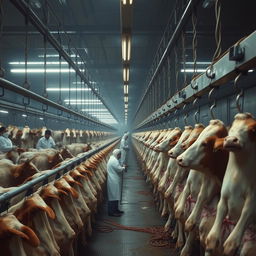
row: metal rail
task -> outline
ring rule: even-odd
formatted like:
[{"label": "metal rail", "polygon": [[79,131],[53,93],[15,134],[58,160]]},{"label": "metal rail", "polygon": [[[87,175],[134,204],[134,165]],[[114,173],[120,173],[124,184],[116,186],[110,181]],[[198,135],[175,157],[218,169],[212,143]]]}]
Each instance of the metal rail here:
[{"label": "metal rail", "polygon": [[[217,87],[221,86],[234,79],[239,73],[248,71],[250,69],[256,69],[256,50],[255,46],[256,42],[256,30],[246,38],[241,41],[234,46],[215,63],[203,73],[195,79],[191,81],[191,83],[182,90],[178,92],[174,95],[164,104],[158,109],[151,114],[134,129],[142,128],[147,124],[163,117],[167,114],[183,106],[183,105],[193,101],[195,98],[203,95],[207,92],[213,87]],[[244,54],[243,59],[234,60],[232,57],[234,47],[239,47]]]},{"label": "metal rail", "polygon": [[98,148],[85,153],[84,154],[83,156],[79,157],[74,160],[67,163],[57,168],[51,170],[45,174],[30,181],[20,186],[15,189],[0,195],[0,213],[7,210],[10,206],[10,200],[14,197],[24,192],[28,192],[26,194],[26,197],[34,192],[34,188],[35,186],[40,184],[44,185],[48,184],[49,178],[53,176],[57,179],[61,177],[60,172],[64,171],[63,172],[63,174],[71,170],[76,166],[83,162],[90,157],[95,154],[112,144],[117,144],[120,139],[121,138],[115,138],[110,142]]},{"label": "metal rail", "polygon": [[50,100],[31,91],[24,88],[5,79],[1,78],[0,79],[0,87],[14,92],[27,97],[36,101],[47,105],[58,109],[77,116],[81,118],[85,119],[93,123],[95,123],[106,127],[112,129],[116,129],[111,126],[98,121],[79,113],[71,109],[65,107],[55,102]]},{"label": "metal rail", "polygon": [[103,99],[95,89],[90,84],[90,82],[88,78],[81,72],[79,68],[71,58],[67,52],[66,52],[44,24],[36,14],[30,7],[28,3],[25,2],[27,1],[21,0],[10,0],[15,7],[25,16],[27,16],[27,14],[30,21],[38,30],[42,35],[44,35],[55,49],[67,62],[75,71],[80,77],[83,81],[85,81],[88,86],[95,95],[100,99],[103,104],[108,110],[116,120],[118,120],[114,113],[112,113],[112,112]]},{"label": "metal rail", "polygon": [[145,98],[148,93],[149,89],[153,82],[163,63],[163,62],[172,48],[173,44],[175,43],[183,28],[186,24],[194,6],[198,4],[200,0],[190,0],[182,16],[179,21],[175,30],[173,33],[172,37],[171,37],[163,54],[153,74],[146,90],[139,104],[134,116],[133,121],[134,121],[142,105]]}]

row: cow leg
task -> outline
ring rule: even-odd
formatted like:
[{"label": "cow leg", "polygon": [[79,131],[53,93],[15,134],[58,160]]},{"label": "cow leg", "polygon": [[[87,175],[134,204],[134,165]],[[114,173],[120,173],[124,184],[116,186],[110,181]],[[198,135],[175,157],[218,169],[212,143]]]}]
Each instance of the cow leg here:
[{"label": "cow leg", "polygon": [[182,215],[183,213],[184,215],[184,211],[187,197],[189,196],[190,191],[189,186],[186,185],[185,189],[182,192],[177,202],[176,207],[173,208],[177,208],[175,210],[175,216],[178,220]]},{"label": "cow leg", "polygon": [[202,186],[201,186],[195,206],[192,211],[185,224],[185,229],[186,231],[190,231],[195,227],[196,221],[199,217],[203,208],[205,201],[211,199],[213,194],[215,184],[211,182],[211,178],[204,176],[204,178]]},{"label": "cow leg", "polygon": [[176,247],[179,248],[183,247],[184,243],[184,239],[183,228],[182,224],[179,220],[177,221],[178,225],[178,238],[176,243]]},{"label": "cow leg", "polygon": [[227,202],[226,203],[226,198],[222,197],[221,198],[218,204],[216,217],[212,228],[211,229],[206,239],[206,250],[208,251],[212,251],[217,247],[218,247],[220,243],[221,231],[222,223],[228,211]]},{"label": "cow leg", "polygon": [[190,256],[191,253],[194,240],[195,240],[196,234],[195,230],[194,230],[190,232],[189,232],[185,245],[182,250],[180,254],[180,256]]},{"label": "cow leg", "polygon": [[163,201],[163,209],[161,215],[161,217],[163,217],[167,215],[168,213],[168,211],[167,200],[165,199],[161,196],[161,197]]},{"label": "cow leg", "polygon": [[227,255],[233,255],[235,251],[240,245],[246,227],[251,220],[254,212],[255,202],[255,197],[249,196],[248,196],[245,201],[240,217],[235,227],[227,239],[224,244],[224,254]]},{"label": "cow leg", "polygon": [[175,225],[175,227],[171,235],[173,239],[176,239],[178,235],[178,222],[176,222]]}]

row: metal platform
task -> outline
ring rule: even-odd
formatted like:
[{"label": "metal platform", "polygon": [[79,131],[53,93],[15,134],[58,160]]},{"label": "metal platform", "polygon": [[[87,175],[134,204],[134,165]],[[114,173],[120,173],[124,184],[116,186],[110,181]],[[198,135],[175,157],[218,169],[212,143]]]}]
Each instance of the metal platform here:
[{"label": "metal platform", "polygon": [[[145,181],[143,176],[137,165],[134,153],[131,149],[128,156],[128,171],[124,176],[123,198],[121,207],[125,214],[121,217],[108,217],[106,209],[106,202],[103,206],[97,217],[96,224],[101,225],[104,219],[112,220],[123,225],[135,227],[142,227],[163,226],[166,220],[161,218],[153,202],[153,200],[149,185]],[[154,256],[176,256],[175,249],[154,247],[149,244],[151,234],[122,230],[115,230],[110,233],[101,233],[94,230],[92,238],[88,241],[88,245],[84,247],[80,244],[78,251],[78,256],[83,256],[87,255],[94,256]]]}]

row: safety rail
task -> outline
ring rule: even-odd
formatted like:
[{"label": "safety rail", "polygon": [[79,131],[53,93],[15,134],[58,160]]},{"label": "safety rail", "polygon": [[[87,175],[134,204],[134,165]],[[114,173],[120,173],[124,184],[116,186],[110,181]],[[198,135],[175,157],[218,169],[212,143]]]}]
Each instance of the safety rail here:
[{"label": "safety rail", "polygon": [[25,196],[28,196],[34,193],[34,188],[35,186],[40,184],[45,185],[49,183],[49,178],[54,176],[55,174],[54,180],[58,180],[61,176],[60,172],[62,172],[62,175],[73,169],[73,168],[86,160],[90,157],[107,147],[113,144],[115,144],[113,146],[119,142],[120,138],[116,138],[104,145],[96,149],[92,150],[89,151],[85,153],[80,157],[76,157],[75,160],[66,163],[61,166],[51,170],[45,174],[30,181],[29,181],[22,185],[8,192],[4,193],[0,195],[0,213],[7,211],[10,206],[10,200],[14,197],[24,192],[26,192]]},{"label": "safety rail", "polygon": [[156,120],[158,120],[167,115],[171,112],[178,109],[187,104],[191,102],[197,98],[203,95],[213,88],[216,88],[226,84],[228,82],[240,77],[242,73],[246,73],[249,69],[255,69],[256,65],[256,50],[255,46],[256,42],[256,31],[233,46],[216,62],[208,67],[206,71],[194,79],[192,79],[191,83],[183,89],[175,94],[165,103],[159,108],[151,114],[136,127],[136,129],[140,129],[150,124]]}]

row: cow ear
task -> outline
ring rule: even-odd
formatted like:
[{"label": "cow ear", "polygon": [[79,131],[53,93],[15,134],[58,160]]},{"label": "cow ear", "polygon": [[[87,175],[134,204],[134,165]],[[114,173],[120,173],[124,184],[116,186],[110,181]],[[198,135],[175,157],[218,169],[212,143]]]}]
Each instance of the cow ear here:
[{"label": "cow ear", "polygon": [[215,152],[223,149],[223,145],[224,141],[225,138],[216,138],[214,145],[214,150]]}]

